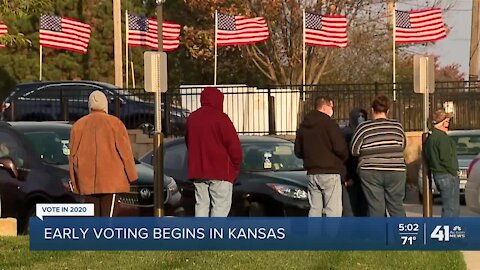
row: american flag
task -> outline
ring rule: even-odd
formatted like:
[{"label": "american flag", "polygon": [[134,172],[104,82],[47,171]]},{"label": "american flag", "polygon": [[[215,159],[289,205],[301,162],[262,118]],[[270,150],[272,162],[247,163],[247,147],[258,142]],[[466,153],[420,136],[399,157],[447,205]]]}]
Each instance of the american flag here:
[{"label": "american flag", "polygon": [[[142,46],[150,48],[157,50],[158,48],[157,24],[157,20],[153,18],[148,18],[131,14],[128,14],[128,37],[127,42],[129,46]],[[173,22],[165,21],[163,23],[163,51],[172,51],[178,48],[180,43],[179,38],[181,29],[180,25]]]},{"label": "american flag", "polygon": [[343,48],[347,46],[348,39],[347,34],[347,20],[345,16],[339,15],[320,15],[309,13],[305,13],[305,44],[311,46],[319,46],[336,47]]},{"label": "american flag", "polygon": [[[0,23],[0,36],[1,36],[8,33],[8,30],[7,25],[1,22]],[[0,48],[4,48],[5,46],[4,44],[0,44]]]},{"label": "american flag", "polygon": [[232,16],[220,13],[217,14],[217,25],[218,25],[216,41],[218,46],[227,46],[236,45],[253,44],[259,42],[266,41],[269,36],[269,30],[265,18],[261,17],[248,18],[243,16]]},{"label": "american flag", "polygon": [[398,43],[424,43],[436,41],[446,37],[447,35],[446,27],[442,18],[442,14],[441,10],[437,8],[422,10],[414,11],[395,11],[396,19],[395,42]]},{"label": "american flag", "polygon": [[83,53],[87,52],[91,29],[90,25],[71,19],[63,17],[47,15],[42,15],[40,18],[40,45],[43,46],[52,48],[68,50]]}]

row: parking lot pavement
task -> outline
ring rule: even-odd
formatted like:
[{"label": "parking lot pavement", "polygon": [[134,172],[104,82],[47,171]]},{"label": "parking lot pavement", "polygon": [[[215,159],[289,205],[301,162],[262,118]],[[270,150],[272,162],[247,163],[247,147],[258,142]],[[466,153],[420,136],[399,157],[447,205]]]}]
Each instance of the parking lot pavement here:
[{"label": "parking lot pavement", "polygon": [[[404,206],[406,211],[407,217],[423,217],[423,207],[422,202],[419,201],[418,191],[415,187],[407,186],[406,198],[404,202]],[[480,217],[480,214],[470,211],[466,206],[463,201],[461,204],[460,217]],[[438,198],[433,201],[433,217],[441,217],[441,200]]]},{"label": "parking lot pavement", "polygon": [[[404,204],[405,209],[406,211],[407,217],[423,217],[423,205],[418,203],[414,204]],[[461,205],[461,214],[460,212],[461,217],[480,217],[480,214],[470,211],[465,205]],[[441,206],[438,202],[433,205],[433,217],[440,217],[441,213]]]}]

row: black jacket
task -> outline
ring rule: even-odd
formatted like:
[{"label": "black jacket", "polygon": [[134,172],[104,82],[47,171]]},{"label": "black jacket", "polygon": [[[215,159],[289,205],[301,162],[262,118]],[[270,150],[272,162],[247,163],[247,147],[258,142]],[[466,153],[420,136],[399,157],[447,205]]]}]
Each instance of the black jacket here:
[{"label": "black jacket", "polygon": [[[367,113],[364,109],[358,108],[354,108],[350,113],[349,118],[349,122],[348,126],[347,126],[342,129],[347,145],[350,145],[354,132],[356,128],[360,123],[358,122],[360,114],[363,114],[365,121],[368,120]],[[359,181],[359,177],[357,173],[358,158],[351,155],[349,150],[349,157],[345,164],[347,172],[346,178],[355,181]]]},{"label": "black jacket", "polygon": [[304,166],[308,174],[341,174],[343,179],[345,172],[344,163],[348,157],[348,148],[341,130],[335,121],[325,114],[316,110],[307,115],[297,131],[295,143],[295,154],[298,158],[302,158],[304,162]]}]

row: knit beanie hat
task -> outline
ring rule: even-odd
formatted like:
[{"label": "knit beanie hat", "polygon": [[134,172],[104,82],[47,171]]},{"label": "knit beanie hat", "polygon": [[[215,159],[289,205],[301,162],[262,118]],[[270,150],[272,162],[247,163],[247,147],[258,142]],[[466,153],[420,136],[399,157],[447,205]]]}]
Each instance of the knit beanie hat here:
[{"label": "knit beanie hat", "polygon": [[103,111],[107,113],[108,113],[108,102],[106,97],[104,93],[100,91],[96,90],[90,94],[88,104],[90,113],[92,111]]}]

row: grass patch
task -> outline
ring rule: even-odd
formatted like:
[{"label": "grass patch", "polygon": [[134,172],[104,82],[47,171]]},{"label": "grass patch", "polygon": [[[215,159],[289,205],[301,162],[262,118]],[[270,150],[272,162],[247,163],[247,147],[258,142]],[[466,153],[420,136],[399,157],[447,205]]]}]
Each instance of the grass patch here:
[{"label": "grass patch", "polygon": [[29,251],[29,237],[10,237],[0,238],[0,269],[56,269],[60,270],[75,269],[191,269],[197,270],[202,269],[307,269],[406,269],[430,269],[434,270],[449,269],[466,269],[462,254],[456,251],[424,252],[402,252],[318,251],[119,251]]}]

